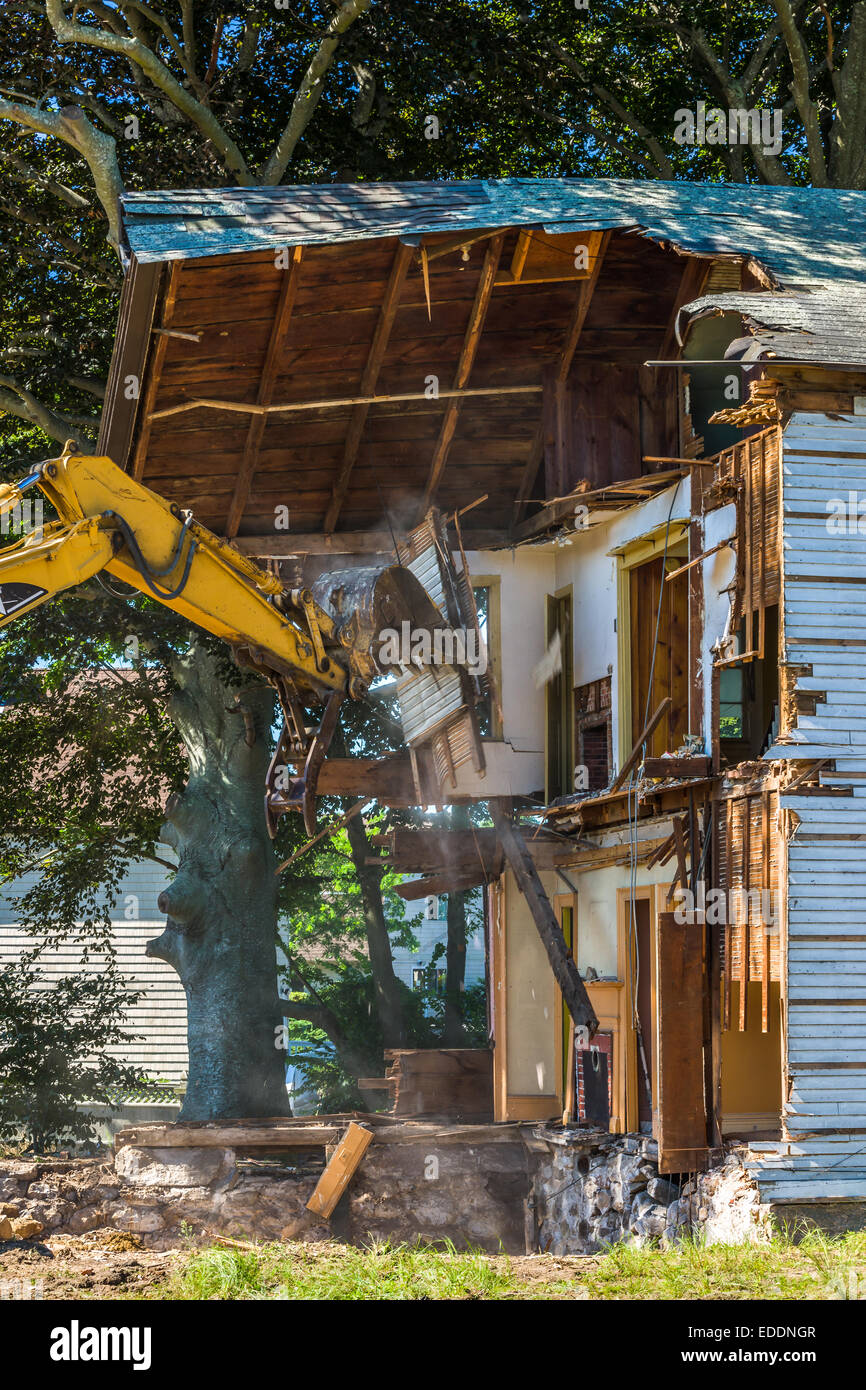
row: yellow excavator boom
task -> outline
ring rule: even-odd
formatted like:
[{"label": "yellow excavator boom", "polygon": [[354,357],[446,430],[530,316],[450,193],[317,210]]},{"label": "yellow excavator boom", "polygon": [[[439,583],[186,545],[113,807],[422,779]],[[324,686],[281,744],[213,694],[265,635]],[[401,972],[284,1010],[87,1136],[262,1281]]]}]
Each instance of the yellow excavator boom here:
[{"label": "yellow excavator boom", "polygon": [[[400,564],[330,575],[318,602],[309,589],[293,589],[193,519],[191,512],[181,510],[122,471],[109,458],[79,455],[68,447],[61,457],[41,464],[19,483],[0,486],[0,516],[17,508],[30,487],[38,487],[55,509],[57,518],[0,552],[0,628],[55,596],[105,571],[232,645],[238,661],[268,678],[277,690],[286,721],[268,783],[280,758],[304,768],[287,795],[268,789],[266,804],[272,833],[277,816],[293,805],[303,809],[308,828],[315,823],[315,784],[343,697],[363,698],[380,668],[375,644],[383,628],[433,632],[448,624],[411,569]],[[312,701],[328,705],[318,731],[307,729],[303,705]]]},{"label": "yellow excavator boom", "polygon": [[[346,690],[349,679],[348,669],[320,650],[312,633],[272,602],[285,591],[281,581],[153,492],[121,471],[109,458],[68,454],[42,464],[35,483],[55,508],[59,519],[0,554],[0,626],[104,569],[237,648],[255,648],[263,664],[298,679],[315,691]],[[0,512],[9,511],[21,502],[22,484],[0,488]],[[333,626],[322,612],[323,626]]]}]

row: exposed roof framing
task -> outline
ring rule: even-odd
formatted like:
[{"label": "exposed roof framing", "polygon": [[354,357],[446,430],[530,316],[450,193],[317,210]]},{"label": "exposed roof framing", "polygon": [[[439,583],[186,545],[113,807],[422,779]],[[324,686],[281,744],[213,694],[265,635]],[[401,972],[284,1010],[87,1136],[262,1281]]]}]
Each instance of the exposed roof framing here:
[{"label": "exposed roof framing", "polygon": [[[677,332],[690,314],[735,309],[756,338],[755,353],[838,361],[862,360],[866,309],[866,255],[861,234],[866,194],[842,191],[575,180],[509,180],[494,182],[374,184],[131,194],[122,203],[129,261],[100,447],[145,482],[254,554],[365,553],[364,547],[414,524],[420,509],[434,499],[447,513],[484,498],[471,519],[477,534],[500,544],[541,535],[553,524],[538,506],[577,487],[592,495],[653,471],[651,460],[680,453],[670,434],[677,373],[655,374],[642,364],[678,354]],[[603,233],[604,245],[585,277],[556,273],[555,241],[594,240]],[[745,291],[705,276],[724,262],[746,266]],[[519,279],[520,252],[547,255],[544,271]],[[424,384],[430,375],[449,384],[434,398]],[[139,396],[126,390],[130,376],[140,381]],[[290,531],[276,529],[287,506]],[[605,496],[621,506],[623,492]]]},{"label": "exposed roof framing", "polygon": [[[375,332],[360,384],[360,395],[371,396],[375,391],[405,280],[413,253],[409,246],[399,242],[395,252],[388,283],[382,303]],[[354,407],[345,442],[342,462],[322,529],[327,533],[334,532],[357,457],[369,409],[369,403],[360,403]]]},{"label": "exposed roof framing", "polygon": [[[258,385],[256,404],[266,407],[270,404],[279,369],[281,355],[297,295],[300,276],[303,247],[295,246],[290,254],[288,267],[283,269],[279,295],[264,363]],[[249,495],[266,420],[265,414],[251,416],[240,469],[238,473],[226,523],[226,534],[230,539],[236,535]]]},{"label": "exposed roof framing", "polygon": [[[567,380],[608,246],[611,234],[607,231],[603,233],[590,276],[578,282],[573,310],[567,326],[563,346],[554,373],[556,412],[556,429],[554,448],[558,456],[561,452],[563,439],[562,414],[564,403],[563,387]],[[532,450],[522,478],[516,500],[516,508],[521,509],[532,493],[541,461],[544,455],[545,437],[545,423],[542,416],[533,441]]]},{"label": "exposed roof framing", "polygon": [[[491,241],[486,251],[453,383],[453,391],[462,391],[467,388],[490,303],[505,234],[497,234]],[[447,405],[434,450],[425,495],[419,511],[419,521],[434,502],[444,470],[451,442],[453,438],[461,405],[461,397],[452,397]]]}]

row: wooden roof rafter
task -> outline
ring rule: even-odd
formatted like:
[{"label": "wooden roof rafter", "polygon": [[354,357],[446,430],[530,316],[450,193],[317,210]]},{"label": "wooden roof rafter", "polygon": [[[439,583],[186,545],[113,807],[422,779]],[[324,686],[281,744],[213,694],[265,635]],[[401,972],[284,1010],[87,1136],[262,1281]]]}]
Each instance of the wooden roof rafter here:
[{"label": "wooden roof rafter", "polygon": [[[283,271],[274,319],[256,396],[257,405],[265,407],[270,403],[280,367],[281,355],[294,308],[300,277],[303,248],[296,245],[291,251],[288,268]],[[230,539],[236,536],[248,501],[262,438],[268,415],[263,411],[253,415],[249,423],[243,455],[225,525],[225,536]]]},{"label": "wooden roof rafter", "polygon": [[[602,235],[590,275],[578,282],[574,306],[554,374],[554,388],[557,404],[557,442],[562,436],[562,416],[564,408],[564,397],[563,388],[568,377],[612,234],[606,230]],[[533,489],[545,449],[545,425],[543,417],[537,429],[515,503],[516,511],[525,506]]]},{"label": "wooden roof rafter", "polygon": [[676,334],[677,322],[680,311],[684,305],[700,297],[712,265],[712,260],[691,255],[686,257],[680,284],[658,354],[660,361],[679,355]]},{"label": "wooden roof rafter", "polygon": [[[476,357],[493,290],[505,235],[504,231],[492,237],[486,251],[453,383],[453,391],[462,391],[466,389]],[[447,406],[434,450],[427,485],[419,513],[419,520],[424,516],[434,501],[445,470],[449,450],[454,436],[461,407],[461,397],[452,397]]]},{"label": "wooden roof rafter", "polygon": [[[396,250],[372,342],[360,383],[359,396],[370,396],[374,394],[392,330],[405,280],[413,255],[413,247],[400,242]],[[358,455],[370,404],[363,402],[354,406],[347,433],[340,470],[334,485],[323,528],[326,535],[334,532],[350,484],[351,476]]]},{"label": "wooden roof rafter", "polygon": [[[145,394],[142,404],[142,422],[137,442],[131,472],[136,481],[142,480],[148,453],[153,416],[153,409],[159,387],[165,357],[170,340],[166,333],[157,334],[152,325],[151,333],[156,339],[152,349]],[[165,329],[170,328],[179,290],[183,262],[172,262],[167,271],[167,280],[163,304],[160,328]]]}]

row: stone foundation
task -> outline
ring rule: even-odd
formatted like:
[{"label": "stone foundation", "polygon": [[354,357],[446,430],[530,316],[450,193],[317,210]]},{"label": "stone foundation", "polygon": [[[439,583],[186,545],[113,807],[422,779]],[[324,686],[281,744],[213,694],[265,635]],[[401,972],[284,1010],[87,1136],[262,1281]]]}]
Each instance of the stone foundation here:
[{"label": "stone foundation", "polygon": [[244,1159],[231,1148],[124,1145],[113,1158],[32,1161],[0,1160],[0,1241],[63,1233],[75,1234],[106,1227],[140,1234],[151,1249],[169,1249],[188,1237],[204,1241],[216,1235],[264,1241],[342,1239],[351,1243],[450,1239],[456,1246],[516,1254],[538,1251],[558,1255],[594,1253],[617,1241],[671,1245],[694,1233],[710,1242],[739,1243],[766,1239],[772,1224],[806,1220],[830,1231],[864,1224],[864,1203],[811,1203],[808,1209],[762,1205],[756,1185],[746,1172],[747,1146],[731,1146],[723,1164],[682,1182],[658,1175],[656,1141],[642,1136],[530,1126],[396,1126],[377,1133],[346,1193],[328,1222],[305,1210],[325,1160],[321,1149],[278,1162]]},{"label": "stone foundation", "polygon": [[375,1240],[409,1241],[450,1239],[459,1247],[475,1247],[491,1252],[525,1252],[525,1201],[532,1179],[532,1156],[519,1137],[486,1143],[456,1143],[449,1134],[446,1143],[425,1135],[409,1142],[374,1142],[329,1223],[305,1210],[322,1168],[321,1162],[293,1168],[239,1160],[231,1149],[120,1147],[115,1159],[32,1162],[0,1161],[0,1215],[7,1211],[12,1227],[5,1238],[16,1238],[15,1223],[27,1218],[40,1228],[28,1235],[79,1233],[107,1226],[140,1234],[150,1249],[174,1248],[187,1236],[203,1239],[218,1234],[248,1239],[316,1241],[338,1237],[353,1243]]},{"label": "stone foundation", "polygon": [[748,1176],[739,1153],[731,1151],[722,1165],[683,1181],[658,1175],[656,1140],[640,1136],[616,1136],[598,1131],[561,1131],[542,1129],[535,1132],[541,1149],[531,1197],[538,1250],[557,1255],[594,1253],[617,1241],[675,1243],[698,1230],[707,1242],[741,1243],[765,1238],[770,1226],[770,1209],[762,1205],[756,1185]]}]

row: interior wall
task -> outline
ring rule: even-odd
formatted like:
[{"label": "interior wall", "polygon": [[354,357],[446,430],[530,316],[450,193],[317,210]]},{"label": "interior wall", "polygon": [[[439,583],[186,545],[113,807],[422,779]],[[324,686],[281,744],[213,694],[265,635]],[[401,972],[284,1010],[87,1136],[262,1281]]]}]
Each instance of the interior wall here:
[{"label": "interior wall", "polygon": [[544,687],[536,687],[531,673],[545,654],[545,603],[547,595],[555,592],[555,561],[551,547],[528,547],[518,550],[476,551],[466,554],[471,575],[500,576],[499,594],[501,671],[499,696],[502,714],[502,738],[509,745],[508,762],[514,792],[529,792],[543,788],[545,779],[545,733],[546,711]]},{"label": "interior wall", "polygon": [[680,479],[675,498],[672,489],[582,531],[573,532],[568,545],[547,544],[510,550],[468,552],[467,559],[472,574],[500,577],[501,649],[502,654],[501,689],[504,740],[515,753],[509,756],[515,793],[544,787],[545,688],[536,684],[533,673],[546,651],[545,608],[546,597],[573,588],[572,682],[576,686],[612,675],[612,748],[619,747],[617,651],[617,557],[612,552],[666,524],[669,513],[675,521],[689,518],[690,479]]},{"label": "interior wall", "polygon": [[674,521],[688,518],[690,505],[690,479],[686,477],[679,482],[675,496],[672,488],[625,512],[613,513],[610,518],[584,531],[575,532],[568,546],[554,547],[557,589],[573,585],[573,677],[575,685],[582,685],[610,674],[612,678],[612,746],[615,751],[621,746],[619,723],[620,696],[617,664],[618,632],[617,556],[611,553],[665,525],[670,513]]},{"label": "interior wall", "polygon": [[[731,608],[731,597],[727,590],[734,581],[736,570],[736,557],[733,548],[725,548],[708,557],[702,564],[704,614],[701,657],[704,701],[703,728],[708,737],[712,720],[713,653],[711,649],[725,634]],[[703,525],[702,548],[707,552],[720,542],[733,538],[736,531],[736,506],[732,503],[705,514]]]},{"label": "interior wall", "polygon": [[[506,1076],[505,1095],[506,1113],[497,1115],[497,1119],[532,1118],[556,1114],[561,1083],[561,1019],[559,995],[545,950],[525,899],[519,890],[512,874],[509,870],[505,876],[505,916],[504,971]],[[557,889],[554,875],[542,874],[542,883],[551,901]]]},{"label": "interior wall", "polygon": [[[769,1032],[763,1033],[760,1028],[761,1008],[761,983],[756,982],[749,984],[748,1017],[754,1022],[742,1033],[735,1026],[723,1032],[721,1054],[721,1092],[722,1126],[724,1132],[747,1131],[755,1127],[765,1130],[769,1121],[773,1126],[778,1126],[782,1103],[780,988],[778,983],[770,984]],[[732,981],[731,1019],[737,1018],[740,982]]]}]

